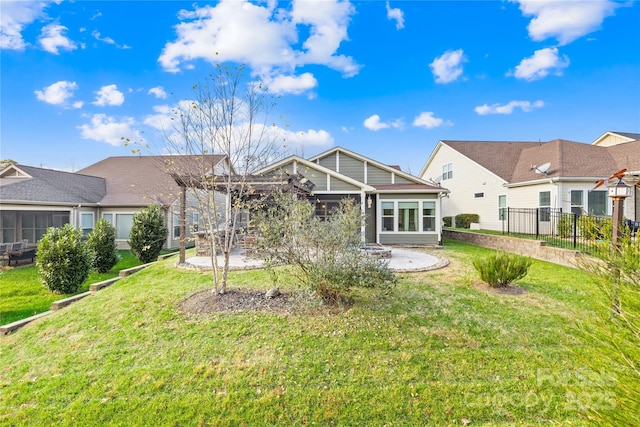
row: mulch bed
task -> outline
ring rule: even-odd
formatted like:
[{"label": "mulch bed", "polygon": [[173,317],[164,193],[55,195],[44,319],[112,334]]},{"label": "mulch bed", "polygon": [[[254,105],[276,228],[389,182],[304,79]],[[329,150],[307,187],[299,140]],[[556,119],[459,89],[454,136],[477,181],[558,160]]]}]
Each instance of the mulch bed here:
[{"label": "mulch bed", "polygon": [[209,289],[198,292],[188,297],[179,303],[179,308],[183,313],[198,314],[225,312],[252,311],[262,311],[282,313],[289,313],[293,311],[299,303],[296,297],[288,292],[283,292],[278,296],[274,298],[265,298],[266,291],[254,290],[255,289],[228,288],[225,294],[217,294],[214,290]]}]

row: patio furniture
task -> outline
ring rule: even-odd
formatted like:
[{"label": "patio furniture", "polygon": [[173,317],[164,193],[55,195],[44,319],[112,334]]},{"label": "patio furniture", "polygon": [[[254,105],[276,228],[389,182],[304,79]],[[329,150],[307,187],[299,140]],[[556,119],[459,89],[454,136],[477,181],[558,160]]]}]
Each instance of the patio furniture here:
[{"label": "patio furniture", "polygon": [[15,261],[16,266],[20,260],[26,260],[30,259],[33,263],[36,256],[36,247],[28,248],[28,240],[25,239],[19,242],[7,243],[1,244],[0,249],[0,255],[2,259],[7,261],[7,265],[10,266],[12,261]]}]

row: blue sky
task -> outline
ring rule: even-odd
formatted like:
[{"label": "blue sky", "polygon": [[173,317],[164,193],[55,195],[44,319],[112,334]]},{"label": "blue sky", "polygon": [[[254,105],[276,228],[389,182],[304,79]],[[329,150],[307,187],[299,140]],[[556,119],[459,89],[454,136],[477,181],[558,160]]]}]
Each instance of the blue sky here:
[{"label": "blue sky", "polygon": [[286,116],[288,142],[307,157],[338,145],[417,174],[439,140],[505,140],[546,141],[558,138],[590,143],[607,131],[640,132],[640,6],[635,2],[534,0],[476,1],[354,1],[306,0],[289,2],[225,0],[219,2],[163,1],[0,1],[0,158],[56,169],[77,170],[107,157],[131,154],[131,149],[122,145],[123,136],[159,147],[164,141],[157,124],[176,102],[191,97],[191,87],[206,77],[216,62],[244,62],[253,77],[262,81],[280,97],[274,114]]}]

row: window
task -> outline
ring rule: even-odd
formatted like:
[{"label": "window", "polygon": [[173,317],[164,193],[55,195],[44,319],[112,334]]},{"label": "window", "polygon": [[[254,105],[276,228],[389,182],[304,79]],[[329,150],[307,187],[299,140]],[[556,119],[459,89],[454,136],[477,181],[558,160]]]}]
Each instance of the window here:
[{"label": "window", "polygon": [[16,212],[0,212],[0,221],[1,225],[0,227],[2,234],[2,243],[11,243],[17,241],[16,234]]},{"label": "window", "polygon": [[435,231],[435,202],[423,202],[423,226],[422,231]]},{"label": "window", "polygon": [[499,219],[501,221],[505,221],[507,218],[507,196],[505,195],[499,195],[498,197]]},{"label": "window", "polygon": [[450,163],[443,165],[442,181],[443,180],[452,179],[453,175],[452,163]]},{"label": "window", "polygon": [[133,223],[133,214],[115,214],[116,220],[116,226],[115,224],[116,232],[116,239],[124,240],[129,239],[130,234]]},{"label": "window", "polygon": [[173,238],[176,239],[180,237],[180,215],[175,213],[172,214],[173,222]]},{"label": "window", "polygon": [[94,226],[94,214],[92,213],[81,213],[80,220],[80,228],[82,232],[83,236],[85,236],[91,232],[93,230]]},{"label": "window", "polygon": [[588,194],[588,211],[590,215],[603,216],[607,215],[607,191],[590,191]]},{"label": "window", "polygon": [[583,211],[584,211],[583,206],[583,190],[571,190],[570,193],[571,212],[577,215],[582,215]]},{"label": "window", "polygon": [[381,202],[382,214],[382,231],[394,231],[394,202]]},{"label": "window", "polygon": [[418,202],[398,202],[398,232],[413,232],[418,231]]},{"label": "window", "polygon": [[484,197],[484,193],[475,193],[474,196],[474,198],[482,198]]},{"label": "window", "polygon": [[550,214],[551,198],[550,191],[539,192],[539,217],[540,221],[546,222],[550,221]]},{"label": "window", "polygon": [[104,219],[112,225],[115,225],[112,213],[103,213],[102,216],[103,220]]},{"label": "window", "polygon": [[[200,223],[199,216],[200,218],[199,212],[193,212],[193,222],[192,220],[193,227],[193,231],[197,232],[199,229],[199,221]],[[242,221],[242,212],[240,215],[240,219],[239,224],[244,224]]]}]

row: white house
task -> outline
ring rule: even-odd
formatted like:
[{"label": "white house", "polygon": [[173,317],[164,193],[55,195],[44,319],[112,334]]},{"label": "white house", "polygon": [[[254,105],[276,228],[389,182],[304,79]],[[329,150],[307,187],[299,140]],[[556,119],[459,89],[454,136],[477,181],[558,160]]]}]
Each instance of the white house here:
[{"label": "white house", "polygon": [[[442,207],[443,216],[453,216],[463,213],[479,214],[480,228],[490,230],[502,230],[505,208],[535,208],[546,207],[560,209],[564,212],[587,213],[597,215],[612,215],[612,205],[605,186],[593,190],[597,181],[609,177],[618,170],[627,169],[624,181],[631,185],[637,184],[640,174],[640,134],[613,132],[607,132],[591,144],[587,144],[559,139],[547,142],[479,141],[440,141],[429,157],[419,176],[437,183],[450,190],[449,196],[443,200]],[[625,202],[625,218],[640,221],[640,187],[634,186],[630,197]]]}]

